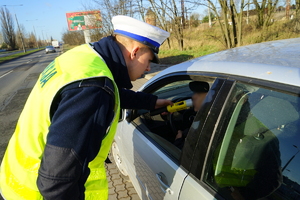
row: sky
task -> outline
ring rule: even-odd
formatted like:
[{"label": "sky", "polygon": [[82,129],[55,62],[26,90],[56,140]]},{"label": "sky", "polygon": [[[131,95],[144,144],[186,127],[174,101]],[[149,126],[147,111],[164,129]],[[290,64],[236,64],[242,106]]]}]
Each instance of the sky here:
[{"label": "sky", "polygon": [[[12,15],[16,14],[19,24],[23,24],[27,32],[33,32],[33,25],[35,28],[36,34],[41,39],[45,38],[50,39],[50,37],[56,40],[61,40],[62,33],[67,29],[67,25],[66,14],[68,12],[79,11],[83,10],[82,0],[53,0],[49,1],[45,0],[0,0],[0,6],[6,5]],[[15,20],[15,28],[18,28]],[[22,4],[24,6],[18,6]]]},{"label": "sky", "polygon": [[[31,0],[0,0],[0,6],[7,5],[7,7],[13,16],[16,14],[20,25],[24,25],[27,33],[33,32],[33,26],[34,26],[37,36],[42,40],[46,39],[50,40],[50,36],[55,40],[61,41],[61,38],[63,31],[64,33],[67,28],[66,12],[84,11],[84,7],[82,2],[90,2],[87,0]],[[14,20],[16,31],[18,26]]]}]

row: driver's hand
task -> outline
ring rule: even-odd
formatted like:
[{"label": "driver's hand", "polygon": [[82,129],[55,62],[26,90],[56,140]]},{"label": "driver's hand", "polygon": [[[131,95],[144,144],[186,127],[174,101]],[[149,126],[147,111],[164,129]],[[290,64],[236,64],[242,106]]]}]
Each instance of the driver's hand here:
[{"label": "driver's hand", "polygon": [[173,102],[171,100],[163,99],[157,99],[156,103],[155,108],[156,109],[163,107],[165,107],[169,105],[173,105]]},{"label": "driver's hand", "polygon": [[178,132],[175,139],[177,139],[182,138],[182,134],[183,134],[181,130],[178,130]]}]

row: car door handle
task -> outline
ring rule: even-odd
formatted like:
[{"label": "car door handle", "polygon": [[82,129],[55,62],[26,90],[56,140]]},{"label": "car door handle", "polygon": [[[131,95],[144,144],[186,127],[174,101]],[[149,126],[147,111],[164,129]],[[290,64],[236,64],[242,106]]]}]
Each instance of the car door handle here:
[{"label": "car door handle", "polygon": [[161,185],[160,187],[163,192],[166,193],[170,193],[168,194],[173,195],[174,192],[171,190],[170,186],[169,186],[163,181],[166,181],[167,180],[165,175],[161,172],[160,172],[156,174],[156,177]]}]

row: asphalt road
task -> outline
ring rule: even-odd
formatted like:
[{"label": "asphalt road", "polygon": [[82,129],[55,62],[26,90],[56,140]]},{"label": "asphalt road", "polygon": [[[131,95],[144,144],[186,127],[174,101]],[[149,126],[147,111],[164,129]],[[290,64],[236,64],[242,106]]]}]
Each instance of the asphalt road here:
[{"label": "asphalt road", "polygon": [[0,94],[0,156],[0,160],[2,160],[4,152],[6,148],[8,141],[12,134],[14,130],[16,122],[31,90],[35,83],[39,75],[43,70],[59,53],[45,54],[44,50],[33,54],[32,54],[0,65],[0,87],[1,85]]},{"label": "asphalt road", "polygon": [[[38,52],[15,60],[0,64],[0,136],[0,162],[1,162],[9,140],[14,131],[16,123],[27,99],[40,74],[46,66],[60,54],[60,50],[56,53],[51,53],[47,54],[43,51]],[[109,184],[109,200],[139,200],[139,198],[129,179],[121,175],[114,163],[106,164],[108,182]],[[1,195],[0,196],[0,200],[2,200]]]}]

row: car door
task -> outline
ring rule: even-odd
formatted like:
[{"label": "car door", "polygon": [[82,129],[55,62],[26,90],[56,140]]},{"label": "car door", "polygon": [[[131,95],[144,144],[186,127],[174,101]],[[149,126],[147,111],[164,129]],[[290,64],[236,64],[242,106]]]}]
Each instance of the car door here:
[{"label": "car door", "polygon": [[[187,177],[188,172],[186,168],[182,166],[180,158],[182,154],[181,150],[174,145],[171,138],[176,136],[168,137],[168,126],[161,126],[166,122],[161,119],[161,116],[149,116],[147,114],[140,114],[147,112],[142,110],[135,110],[129,115],[135,115],[131,122],[123,121],[120,125],[115,139],[118,144],[119,148],[122,153],[122,162],[125,162],[127,172],[136,190],[143,199],[178,199],[184,179]],[[217,80],[213,77],[197,75],[174,75],[165,77],[153,83],[145,88],[144,91],[155,94],[160,98],[173,99],[183,99],[187,97],[191,97],[192,93],[188,88],[188,84],[191,80],[198,80],[207,81],[211,84],[211,88],[201,110],[203,120],[209,112],[212,104],[225,80]],[[191,158],[193,152],[184,153]],[[151,123],[147,122],[147,117],[151,118]]]},{"label": "car door", "polygon": [[[300,199],[300,175],[299,171],[300,163],[300,159],[298,154],[300,150],[300,110],[299,112],[300,100],[299,96],[300,88],[292,86],[261,81],[240,79],[237,76],[237,81],[233,84],[231,89],[227,96],[214,127],[214,130],[210,136],[203,132],[200,134],[199,143],[196,148],[195,154],[191,162],[191,166],[189,174],[184,182],[180,196],[180,199],[187,199],[187,197],[196,197],[204,192],[208,193],[216,199],[227,199],[231,200],[242,199]],[[207,122],[203,129],[204,130],[212,126]],[[204,143],[208,144],[206,148],[202,148]],[[219,104],[218,99],[214,103]]]},{"label": "car door", "polygon": [[[182,186],[179,198],[181,200],[190,199],[188,200],[209,199],[215,199],[216,197],[214,193],[208,190],[206,185],[201,182],[199,178],[201,173],[202,167],[205,162],[206,155],[209,151],[210,141],[213,136],[215,129],[220,117],[220,113],[222,113],[223,106],[227,99],[233,85],[235,81],[227,79],[217,79],[218,82],[216,90],[218,91],[215,96],[214,101],[210,101],[206,111],[198,112],[195,118],[186,140],[181,158],[181,163],[189,172]],[[212,89],[211,92],[216,93]],[[192,154],[188,152],[193,152]]]}]

